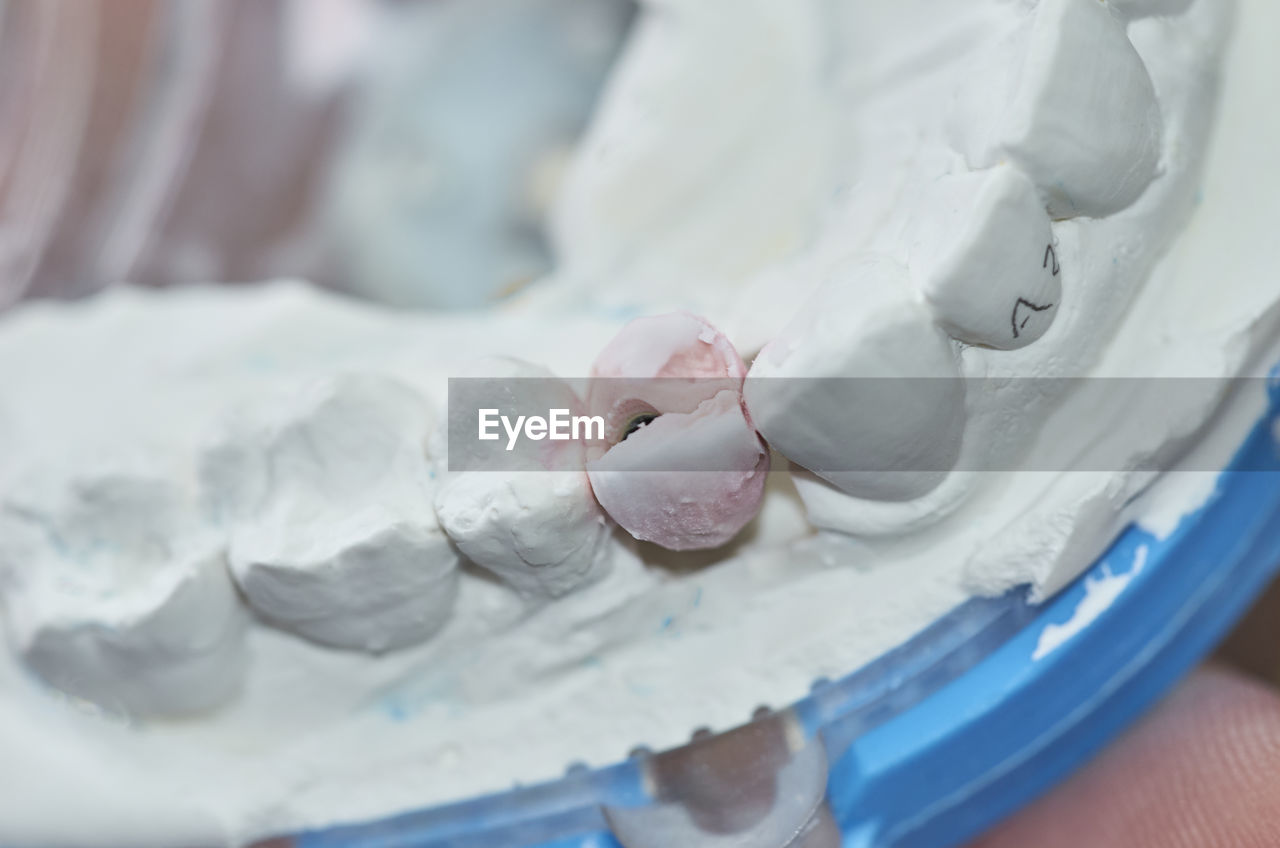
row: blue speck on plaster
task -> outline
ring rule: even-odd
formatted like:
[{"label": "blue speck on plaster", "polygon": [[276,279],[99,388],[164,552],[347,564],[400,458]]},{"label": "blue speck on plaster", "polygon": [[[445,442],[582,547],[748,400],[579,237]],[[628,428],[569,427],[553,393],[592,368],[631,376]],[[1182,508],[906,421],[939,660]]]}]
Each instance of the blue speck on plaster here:
[{"label": "blue speck on plaster", "polygon": [[413,720],[429,709],[434,710],[441,709],[456,712],[462,709],[455,693],[460,684],[450,676],[441,678],[432,676],[426,679],[406,681],[389,691],[384,692],[371,707],[395,721]]},{"label": "blue speck on plaster", "polygon": [[384,701],[380,705],[383,713],[394,722],[400,723],[409,719],[409,713],[405,706],[397,700],[389,699]]},{"label": "blue speck on plaster", "polygon": [[703,587],[698,587],[696,591],[693,603],[694,608],[698,608],[701,602],[703,593]]},{"label": "blue speck on plaster", "polygon": [[245,364],[252,370],[262,371],[273,370],[275,367],[275,360],[270,356],[260,352],[249,355],[245,360]]},{"label": "blue speck on plaster", "polygon": [[633,695],[640,698],[648,698],[653,697],[656,693],[652,687],[630,681],[628,688]]},{"label": "blue speck on plaster", "polygon": [[619,321],[629,321],[639,317],[643,314],[643,310],[637,305],[633,304],[624,304],[616,306],[604,308],[602,311],[605,316],[611,319]]},{"label": "blue speck on plaster", "polygon": [[434,480],[436,477],[436,472],[433,470],[428,469],[428,475],[429,479]]},{"label": "blue speck on plaster", "polygon": [[671,626],[674,620],[673,616],[668,615],[664,619],[659,629],[660,633],[668,630]]}]

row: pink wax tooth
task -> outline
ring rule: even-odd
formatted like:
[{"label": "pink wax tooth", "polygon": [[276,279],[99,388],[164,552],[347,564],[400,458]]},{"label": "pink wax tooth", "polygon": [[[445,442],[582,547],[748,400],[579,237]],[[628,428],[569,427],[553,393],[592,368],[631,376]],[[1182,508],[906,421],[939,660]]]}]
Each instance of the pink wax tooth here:
[{"label": "pink wax tooth", "polygon": [[595,363],[588,398],[589,413],[605,417],[605,443],[593,445],[587,469],[593,492],[605,511],[634,537],[678,551],[719,547],[739,532],[758,513],[769,464],[768,453],[750,421],[741,397],[746,366],[726,337],[705,321],[686,312],[633,320],[602,352]]},{"label": "pink wax tooth", "polygon": [[593,376],[637,378],[675,377],[683,378],[745,377],[745,365],[730,341],[714,327],[699,317],[685,311],[634,319],[601,351],[593,366]]},{"label": "pink wax tooth", "polygon": [[[731,342],[721,333],[701,318],[684,312],[635,319],[628,324],[601,352],[594,363],[586,402],[591,414],[606,416],[606,442],[611,445],[621,441],[626,428],[647,415],[693,412],[704,401],[727,389],[740,393],[747,369]],[[598,457],[602,451],[597,447],[593,454]]]}]

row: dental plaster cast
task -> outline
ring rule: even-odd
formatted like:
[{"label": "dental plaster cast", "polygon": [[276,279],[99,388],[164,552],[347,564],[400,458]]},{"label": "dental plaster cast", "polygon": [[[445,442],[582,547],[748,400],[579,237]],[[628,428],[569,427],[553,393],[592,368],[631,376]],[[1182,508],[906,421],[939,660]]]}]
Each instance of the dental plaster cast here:
[{"label": "dental plaster cast", "polygon": [[[607,566],[611,549],[609,542],[611,526],[590,492],[583,442],[525,442],[515,457],[504,451],[499,462],[484,462],[483,453],[473,463],[457,457],[464,470],[447,473],[435,496],[435,512],[441,526],[468,560],[494,573],[526,597],[560,597],[598,577]],[[581,415],[584,406],[571,387],[544,369],[515,360],[489,360],[471,368],[471,376],[501,382],[503,390],[531,395],[514,404],[519,408],[568,409],[571,415]],[[457,450],[480,447],[478,441],[453,446]],[[458,408],[469,411],[472,405],[461,401]]]},{"label": "dental plaster cast", "polygon": [[325,645],[376,652],[418,643],[437,632],[451,613],[456,598],[458,557],[434,518],[426,444],[432,423],[425,401],[411,389],[383,377],[345,375],[306,389],[254,422],[252,412],[237,421],[225,443],[214,446],[203,459],[205,491],[215,518],[228,528],[228,557],[235,580],[250,606],[266,621]]},{"label": "dental plaster cast", "polygon": [[[1221,378],[1266,373],[1280,322],[1272,223],[1280,214],[1271,153],[1280,125],[1269,99],[1280,10],[1266,0],[1245,0],[1229,51],[1230,3],[1122,0],[795,2],[671,0],[643,8],[553,207],[557,270],[504,308],[485,314],[393,314],[290,284],[154,292],[121,288],[80,304],[26,304],[0,321],[0,612],[9,650],[0,662],[0,843],[111,846],[242,843],[269,834],[375,817],[560,776],[567,763],[610,764],[640,743],[658,750],[804,696],[815,677],[840,677],[902,642],[971,596],[1027,585],[1041,598],[1070,580],[1134,519],[1163,534],[1212,493],[1211,473],[1142,471],[1144,461],[1187,451],[1190,468],[1221,469],[1265,405],[1260,382],[1227,395]],[[612,415],[614,440],[579,453],[562,443],[522,441],[513,452],[531,471],[452,468],[468,451],[446,426],[450,376],[535,376],[567,408]],[[669,472],[607,476],[635,455],[642,464],[696,458],[738,475],[744,497],[692,522]],[[1213,377],[1185,396],[1072,389],[1069,377]],[[655,397],[626,388],[686,359],[698,391]],[[776,454],[771,474],[757,431]]]},{"label": "dental plaster cast", "polygon": [[1003,164],[989,170],[939,179],[920,213],[917,234],[912,244],[912,271],[939,324],[958,341],[1001,349],[1018,349],[1034,343],[1048,330],[1062,297],[1061,270],[1050,221],[1033,183],[1018,168]]},{"label": "dental plaster cast", "polygon": [[157,469],[134,463],[116,467],[93,466],[87,456],[85,466],[56,481],[45,476],[19,481],[0,516],[0,561],[22,567],[13,585],[6,587],[10,643],[27,665],[61,691],[119,715],[190,715],[222,706],[238,692],[245,668],[244,638],[248,617],[235,593],[219,540],[192,522],[196,515],[189,487],[173,476],[174,467]]},{"label": "dental plaster cast", "polygon": [[[987,168],[1007,160],[1019,167],[1038,185],[1053,218],[1104,217],[1129,207],[1146,189],[1155,175],[1161,149],[1161,114],[1154,87],[1141,56],[1128,39],[1123,22],[1105,3],[1082,3],[1077,0],[1042,0],[1030,17],[977,66],[992,76],[967,75],[955,123],[960,149],[974,168]],[[986,110],[990,121],[972,120]]]},{"label": "dental plaster cast", "polygon": [[806,308],[755,359],[745,397],[761,432],[779,452],[848,493],[876,500],[901,501],[922,497],[942,482],[958,455],[965,422],[965,386],[960,377],[959,354],[913,291],[906,270],[889,259],[869,255],[855,259],[835,274],[809,301]]}]

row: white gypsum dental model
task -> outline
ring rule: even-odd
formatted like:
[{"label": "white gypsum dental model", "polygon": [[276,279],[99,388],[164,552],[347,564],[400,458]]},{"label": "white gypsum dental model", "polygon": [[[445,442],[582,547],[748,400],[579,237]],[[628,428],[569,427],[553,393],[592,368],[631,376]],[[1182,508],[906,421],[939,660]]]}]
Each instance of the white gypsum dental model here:
[{"label": "white gypsum dental model", "polygon": [[[750,415],[772,448],[810,472],[796,479],[814,524],[855,534],[907,533],[953,514],[989,476],[975,475],[1024,453],[1071,381],[1092,373],[1158,258],[1191,212],[1207,133],[1206,119],[1230,9],[1222,4],[1196,3],[1176,21],[1149,17],[1182,11],[1185,6],[1046,0],[1035,3],[972,2],[942,15],[924,2],[830,10],[817,3],[793,3],[777,45],[764,46],[777,10],[767,3],[733,4],[740,21],[730,36],[712,39],[713,4],[667,3],[643,22],[615,80],[615,100],[601,112],[569,177],[557,220],[570,282],[622,266],[620,285],[587,295],[606,305],[625,304],[631,291],[648,291],[665,306],[698,309],[755,359],[744,390]],[[708,121],[676,120],[704,54],[724,79],[743,79],[759,66],[757,51],[777,64],[768,87],[728,88],[708,105]],[[760,181],[771,171],[735,167],[767,144],[771,159],[794,167],[792,188],[821,173],[835,190],[802,203]],[[764,215],[783,255],[760,259],[760,238],[689,239],[690,232],[749,232]],[[663,180],[664,164],[698,162],[697,193],[687,191],[692,178]],[[622,263],[625,245],[643,233],[644,257]],[[790,97],[765,121],[767,96]],[[749,191],[751,203],[719,203]]]},{"label": "white gypsum dental model", "polygon": [[[899,187],[906,200],[896,224],[882,228],[862,248],[901,270],[872,279],[862,272],[833,269],[811,303],[762,351],[749,378],[746,396],[772,446],[810,457],[797,460],[823,479],[801,478],[799,487],[817,524],[856,533],[939,521],[961,503],[970,488],[982,481],[975,474],[1026,451],[1043,421],[1073,384],[1061,377],[1086,377],[1099,359],[1145,280],[1157,256],[1150,241],[1157,232],[1166,246],[1191,208],[1201,161],[1188,151],[1204,144],[1204,129],[1196,107],[1211,85],[1168,87],[1184,78],[1156,54],[1168,92],[1162,109],[1147,66],[1126,35],[1128,20],[1103,3],[1046,0],[1029,9],[971,61],[949,100],[932,105],[949,110],[940,135],[962,156],[924,159],[932,168],[905,179]],[[851,289],[873,287],[873,300],[896,296],[906,309],[927,308],[936,330],[921,321],[891,343],[865,345],[867,332],[842,333],[828,306],[839,288],[847,312],[858,297]],[[842,473],[856,456],[903,457],[906,450],[929,450],[913,465],[913,455],[888,479],[923,486],[909,491],[919,502],[896,510],[875,504],[901,493],[865,485],[864,475]],[[860,377],[892,377],[916,406],[880,405],[881,422],[854,433],[835,408],[863,406],[861,394],[878,390],[878,384]],[[1223,10],[1201,4],[1190,17],[1200,29],[1195,39],[1222,29]],[[940,392],[927,410],[929,390],[939,393],[937,376],[964,376],[967,387],[961,404],[955,392]],[[808,397],[770,398],[770,387],[794,383]],[[1010,82],[1007,94],[984,73],[997,65]],[[934,352],[939,329],[953,339],[949,357]],[[800,422],[833,422],[817,435],[795,429]],[[947,458],[937,453],[960,435],[961,445]],[[921,429],[893,429],[891,421],[911,422]],[[856,378],[790,381],[805,376]],[[1167,29],[1154,38],[1176,39]]]},{"label": "white gypsum dental model", "polygon": [[12,646],[32,669],[64,693],[93,702],[118,717],[193,714],[222,706],[239,692],[246,660],[244,645],[247,617],[230,579],[219,539],[198,524],[192,489],[164,466],[150,467],[142,460],[113,467],[87,461],[69,480],[47,476],[19,479],[0,512],[0,573]]},{"label": "white gypsum dental model", "polygon": [[[635,538],[675,550],[713,549],[734,538],[759,510],[770,459],[743,406],[741,389],[747,368],[727,338],[704,321],[685,312],[632,320],[600,353],[593,365],[585,402],[551,372],[514,361],[487,361],[474,367],[486,376],[458,379],[451,394],[450,473],[435,498],[440,524],[470,560],[502,577],[524,595],[563,595],[599,571],[600,548],[607,531],[604,512]],[[515,454],[520,418],[510,431],[506,450],[486,452],[473,435],[472,422],[485,406],[505,401],[514,409],[560,409],[569,416],[599,423],[595,435],[583,433],[566,442],[526,440]]]},{"label": "white gypsum dental model", "polygon": [[[582,442],[525,442],[520,451],[497,453],[498,461],[475,450],[481,443],[469,441],[472,419],[463,420],[447,464],[459,466],[446,474],[435,495],[435,511],[441,527],[467,559],[497,575],[526,598],[560,597],[599,577],[607,568],[611,549],[608,540],[611,527],[592,495],[585,468],[585,451]],[[581,413],[584,406],[571,387],[546,370],[515,360],[490,359],[476,363],[469,372],[480,388],[499,387],[504,395],[525,394],[516,405]],[[459,396],[451,415],[480,408]],[[461,455],[470,450],[475,457]]]},{"label": "white gypsum dental model", "polygon": [[237,584],[252,608],[267,621],[305,637],[335,647],[382,651],[417,643],[438,632],[451,612],[457,591],[457,556],[431,514],[432,483],[425,446],[432,419],[426,402],[411,389],[388,378],[351,375],[302,389],[299,398],[275,399],[282,408],[237,420],[226,442],[211,449],[203,460],[206,498],[218,524],[229,532],[228,559]]},{"label": "white gypsum dental model", "polygon": [[[633,322],[598,355],[586,408],[614,421],[610,447],[586,464],[574,453],[541,468],[556,479],[472,470],[433,480],[425,445],[433,417],[410,389],[371,377],[338,379],[304,400],[287,401],[277,420],[240,424],[204,460],[203,494],[226,541],[231,572],[252,609],[266,622],[327,645],[378,652],[421,642],[443,627],[457,594],[459,552],[527,596],[561,596],[599,575],[608,557],[600,505],[631,535],[675,549],[716,547],[734,537],[759,509],[768,457],[754,428],[782,455],[817,475],[797,481],[816,525],[851,532],[905,530],[957,508],[968,480],[954,467],[981,468],[983,453],[1018,449],[1052,401],[1033,397],[1023,410],[1016,380],[1004,392],[968,391],[965,378],[975,374],[1076,373],[1088,367],[1144,275],[1132,266],[1090,280],[1090,236],[1172,229],[1166,221],[1124,207],[1170,205],[1188,191],[1195,161],[1173,162],[1152,190],[1165,122],[1188,138],[1190,115],[1173,94],[1164,116],[1142,59],[1125,36],[1126,17],[1106,4],[1045,0],[1027,7],[974,6],[959,23],[984,29],[952,64],[1000,73],[953,76],[946,65],[918,71],[888,89],[920,90],[889,105],[866,95],[841,116],[838,84],[821,76],[827,31],[818,5],[714,7],[675,2],[644,18],[569,180],[556,221],[570,291],[576,274],[618,269],[616,291],[652,288],[660,305],[667,270],[706,276],[694,295],[732,300],[728,284],[739,279],[769,331],[741,395],[745,367],[727,337],[700,319],[675,314]],[[815,186],[833,174],[862,186],[832,212]],[[906,125],[920,132],[913,158],[899,163],[885,137]],[[878,72],[898,58],[889,39],[879,49],[841,59]],[[801,246],[803,233],[817,244],[811,262],[748,271]],[[690,206],[691,230],[682,225],[680,201],[692,178],[709,206]],[[641,469],[690,459],[719,461],[715,472]],[[696,379],[687,396],[648,397],[671,377]],[[840,158],[832,138],[847,129],[862,143],[858,154]],[[648,417],[631,432],[616,429],[635,402]],[[768,44],[769,63],[757,66],[737,47]],[[726,14],[736,23],[724,47],[711,42]],[[762,254],[752,231],[786,237]],[[1115,215],[1116,221],[1058,220],[1083,213]],[[638,235],[646,258],[626,267]],[[759,116],[781,111],[792,119],[759,124]],[[893,192],[880,190],[885,155]],[[861,227],[874,215],[888,215],[881,228]],[[739,196],[768,200],[744,209]],[[871,17],[834,23],[855,29]],[[694,120],[703,103],[717,111]]]},{"label": "white gypsum dental model", "polygon": [[[610,764],[636,743],[659,749],[687,740],[691,728],[737,726],[762,702],[780,706],[888,651],[968,598],[1024,585],[1050,593],[1142,513],[1137,494],[1157,476],[1130,474],[1130,461],[1183,446],[1222,408],[1213,396],[1174,411],[1134,397],[1107,430],[1119,458],[1104,471],[1073,470],[1103,428],[1050,388],[1054,377],[1238,375],[1273,336],[1278,291],[1256,246],[1275,215],[1275,192],[1256,192],[1259,76],[1235,73],[1225,113],[1229,156],[1216,158],[1203,207],[1172,263],[1156,267],[1194,207],[1229,16],[1222,3],[890,0],[786,3],[664,0],[647,4],[556,205],[557,271],[502,309],[482,315],[390,314],[293,286],[111,294],[79,306],[27,305],[0,326],[0,501],[20,507],[32,500],[7,472],[18,464],[62,490],[41,502],[72,503],[61,450],[100,429],[107,449],[143,443],[158,431],[220,437],[178,445],[159,478],[187,480],[173,541],[211,538],[228,592],[207,592],[202,612],[230,599],[247,661],[193,721],[153,696],[140,733],[56,706],[48,687],[110,705],[114,692],[71,684],[21,650],[30,622],[55,630],[55,605],[24,606],[22,565],[56,555],[39,536],[31,556],[6,562],[3,618],[14,652],[0,664],[0,772],[93,825],[103,844],[206,844],[363,819],[557,777],[567,763]],[[546,402],[592,414],[590,391],[575,391],[592,370],[647,379],[684,347],[710,356],[730,388],[657,404],[635,391],[599,403],[630,433],[596,457],[539,452],[538,471],[445,468],[445,379],[469,375],[560,384],[564,397]],[[642,448],[644,463],[723,450],[743,483],[740,503],[654,477],[595,482],[589,474]],[[202,814],[172,826],[91,806],[95,778],[156,811],[193,797]],[[1260,62],[1280,13],[1263,2],[1244,33],[1245,57]],[[1064,473],[975,473],[1043,449],[1048,440]],[[94,595],[76,613],[98,633],[116,633],[117,606]],[[764,475],[759,431],[798,471]],[[726,511],[701,528],[680,513],[703,496]],[[1114,124],[1093,127],[1095,72],[1113,74],[1099,107]],[[1008,95],[973,105],[984,65]],[[118,421],[107,412],[142,400],[156,413]],[[668,553],[633,536],[679,547],[729,540],[710,550]],[[55,761],[45,753],[70,727],[76,741]],[[656,354],[646,370],[614,343]],[[504,368],[467,370],[484,355],[506,357]],[[102,585],[131,586],[92,559]],[[68,826],[51,818],[41,833],[56,844]],[[855,393],[866,377],[883,382],[874,397]],[[268,484],[258,474],[276,463],[288,472]],[[0,815],[0,841],[20,832]],[[1196,505],[1176,491],[1175,516]],[[1062,156],[1062,186],[1045,176]],[[142,505],[116,499],[139,522]]]}]

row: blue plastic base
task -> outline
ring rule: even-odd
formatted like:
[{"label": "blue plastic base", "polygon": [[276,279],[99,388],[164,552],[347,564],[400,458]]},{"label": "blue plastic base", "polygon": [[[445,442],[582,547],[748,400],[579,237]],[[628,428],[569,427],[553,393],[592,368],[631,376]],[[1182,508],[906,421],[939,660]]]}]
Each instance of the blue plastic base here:
[{"label": "blue plastic base", "polygon": [[[1162,541],[1135,527],[1126,531],[1090,571],[1049,602],[1034,608],[1019,594],[967,604],[907,644],[841,681],[822,686],[793,708],[806,732],[823,740],[831,766],[827,800],[843,832],[845,848],[904,846],[945,848],[966,842],[1057,783],[1096,753],[1202,659],[1219,642],[1279,570],[1280,555],[1280,461],[1272,428],[1280,409],[1280,386],[1269,385],[1270,409],[1242,447],[1209,503]],[[606,827],[601,806],[637,807],[648,803],[640,767],[635,760],[545,785],[366,824],[301,834],[293,842],[303,848],[621,848]]]},{"label": "blue plastic base", "polygon": [[[847,840],[845,846],[950,846],[964,843],[1048,789],[1090,758],[1207,655],[1276,575],[1280,561],[1280,466],[1271,426],[1280,398],[1273,387],[1271,415],[1256,427],[1209,504],[1161,542],[1135,527],[1128,530],[1090,572],[1040,610],[1035,620],[975,667],[912,708],[853,740],[832,769],[829,798],[841,826],[862,838]],[[1045,655],[1063,625],[1082,613],[1092,619],[1067,641]],[[1101,610],[1084,606],[1089,593],[1120,590]]]}]

